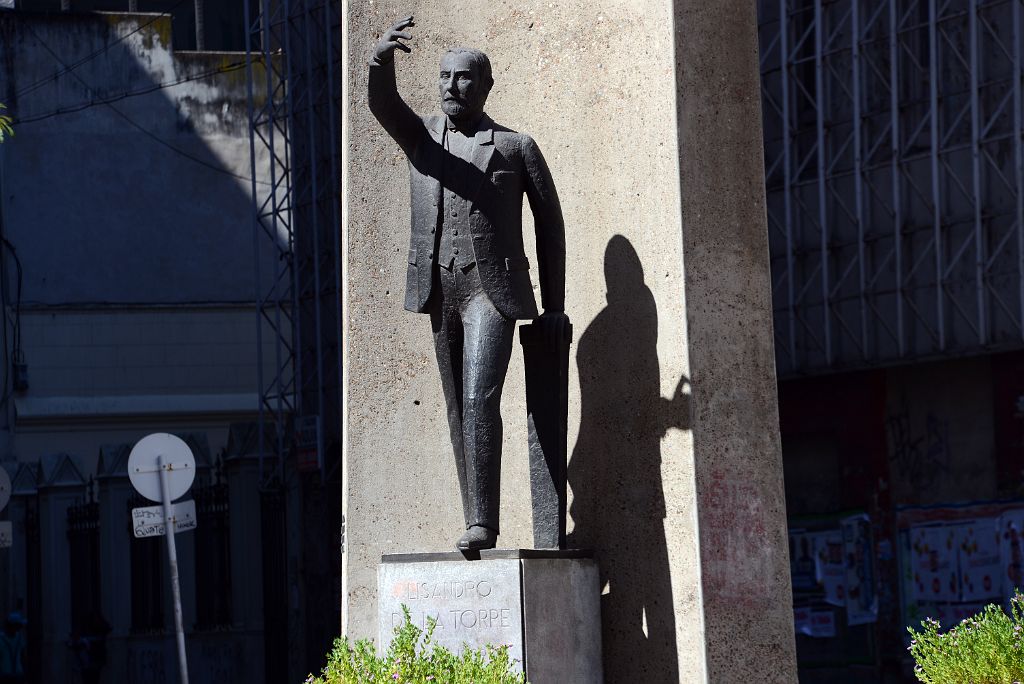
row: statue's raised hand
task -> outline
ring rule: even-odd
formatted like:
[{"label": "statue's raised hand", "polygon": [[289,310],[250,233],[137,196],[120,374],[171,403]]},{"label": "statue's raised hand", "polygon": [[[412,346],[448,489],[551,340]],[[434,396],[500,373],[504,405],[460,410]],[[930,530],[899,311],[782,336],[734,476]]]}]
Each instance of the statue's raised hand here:
[{"label": "statue's raised hand", "polygon": [[383,64],[393,59],[395,49],[399,49],[407,53],[412,52],[410,48],[399,39],[410,40],[413,35],[403,30],[415,26],[413,16],[410,15],[391,26],[383,35],[375,48],[373,57],[376,62]]}]

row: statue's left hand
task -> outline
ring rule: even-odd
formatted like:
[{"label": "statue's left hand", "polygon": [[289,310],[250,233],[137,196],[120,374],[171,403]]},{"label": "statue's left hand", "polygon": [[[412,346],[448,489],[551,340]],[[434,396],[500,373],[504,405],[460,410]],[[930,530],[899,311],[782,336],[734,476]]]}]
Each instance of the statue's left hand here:
[{"label": "statue's left hand", "polygon": [[559,348],[568,341],[570,333],[570,321],[568,316],[562,311],[545,311],[535,322],[541,326],[546,346],[554,348]]}]

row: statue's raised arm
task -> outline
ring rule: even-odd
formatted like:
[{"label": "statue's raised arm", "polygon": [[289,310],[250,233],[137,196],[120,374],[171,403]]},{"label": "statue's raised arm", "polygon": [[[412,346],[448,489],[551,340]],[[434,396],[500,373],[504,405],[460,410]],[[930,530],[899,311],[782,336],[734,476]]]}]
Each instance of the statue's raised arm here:
[{"label": "statue's raised arm", "polygon": [[404,30],[415,26],[412,15],[395,23],[383,35],[375,47],[369,63],[368,100],[370,110],[390,136],[396,140],[406,154],[411,156],[425,132],[422,121],[402,99],[397,90],[395,71],[394,54],[397,49],[409,54],[412,48],[400,41],[412,39],[412,35]]}]

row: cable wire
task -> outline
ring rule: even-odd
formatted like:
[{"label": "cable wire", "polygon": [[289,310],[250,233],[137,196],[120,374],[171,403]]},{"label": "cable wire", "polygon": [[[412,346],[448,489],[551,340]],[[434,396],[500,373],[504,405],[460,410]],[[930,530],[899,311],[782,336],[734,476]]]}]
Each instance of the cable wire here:
[{"label": "cable wire", "polygon": [[156,91],[199,80],[212,76],[229,73],[245,68],[245,62],[233,62],[221,67],[171,81],[162,82],[139,90],[129,91],[108,98],[96,99],[71,106],[59,108],[43,114],[35,114],[28,117],[19,117],[16,122],[19,126],[48,119],[57,116],[79,112],[95,106],[108,104],[133,97],[152,93]]},{"label": "cable wire", "polygon": [[105,46],[69,66],[67,66],[52,75],[27,86],[16,92],[15,97],[19,98],[34,91],[48,83],[55,82],[63,76],[103,54],[135,34],[154,23],[166,15],[170,15],[183,4],[186,0],[178,0],[171,8],[146,22],[141,24],[134,29]]}]

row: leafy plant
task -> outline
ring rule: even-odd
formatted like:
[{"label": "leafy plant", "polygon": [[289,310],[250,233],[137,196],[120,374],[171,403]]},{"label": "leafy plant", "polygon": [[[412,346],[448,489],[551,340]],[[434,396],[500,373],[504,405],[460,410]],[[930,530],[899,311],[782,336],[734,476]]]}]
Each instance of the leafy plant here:
[{"label": "leafy plant", "polygon": [[996,605],[988,605],[977,615],[966,619],[944,633],[940,633],[941,623],[931,618],[921,623],[923,631],[918,633],[911,627],[907,627],[913,639],[908,649],[915,660],[914,672],[918,680],[927,684],[1018,684],[1024,680],[1024,597],[1018,592],[1011,602],[1011,611],[1009,615]]},{"label": "leafy plant", "polygon": [[394,637],[385,655],[377,656],[372,640],[362,639],[351,645],[347,638],[336,639],[327,664],[320,676],[309,675],[303,684],[527,684],[523,675],[512,672],[513,661],[509,655],[507,645],[475,650],[465,647],[459,656],[432,641],[437,622],[430,617],[425,631],[412,624],[408,607],[403,605],[404,623],[394,629]]},{"label": "leafy plant", "polygon": [[[0,113],[0,144],[4,141],[5,137],[9,137],[14,135],[14,131],[12,125],[13,121],[10,117]],[[0,103],[0,110],[6,109],[4,104]]]}]

